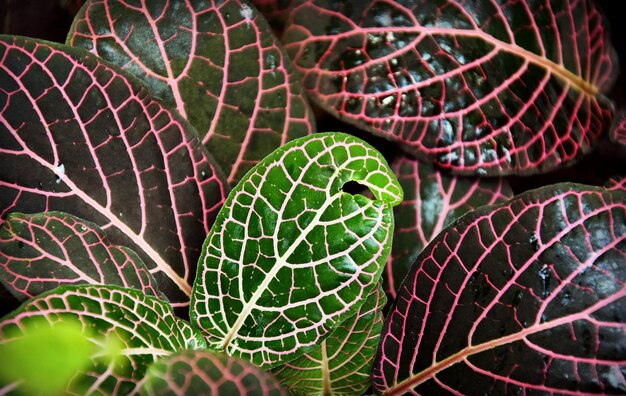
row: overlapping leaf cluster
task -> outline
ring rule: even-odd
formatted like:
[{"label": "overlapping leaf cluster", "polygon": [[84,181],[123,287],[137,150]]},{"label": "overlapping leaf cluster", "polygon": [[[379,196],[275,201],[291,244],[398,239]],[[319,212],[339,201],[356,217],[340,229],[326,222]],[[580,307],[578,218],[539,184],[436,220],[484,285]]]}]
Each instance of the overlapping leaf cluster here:
[{"label": "overlapping leaf cluster", "polygon": [[[602,141],[613,141],[616,155],[624,154],[624,111],[617,111],[608,94],[617,75],[617,61],[602,14],[594,1],[320,0],[161,0],[149,1],[87,0],[72,22],[65,45],[16,36],[0,36],[0,296],[4,317],[0,322],[0,358],[16,364],[0,368],[0,393],[47,392],[134,394],[280,394],[359,395],[369,390],[383,394],[626,393],[626,199],[623,171],[599,187],[564,182],[524,192],[546,180],[510,176],[539,174],[577,164]],[[50,337],[80,347],[82,352],[68,357],[41,341]],[[364,136],[370,143],[344,133],[315,133],[317,123]],[[550,175],[550,180],[569,181],[585,166]]]}]

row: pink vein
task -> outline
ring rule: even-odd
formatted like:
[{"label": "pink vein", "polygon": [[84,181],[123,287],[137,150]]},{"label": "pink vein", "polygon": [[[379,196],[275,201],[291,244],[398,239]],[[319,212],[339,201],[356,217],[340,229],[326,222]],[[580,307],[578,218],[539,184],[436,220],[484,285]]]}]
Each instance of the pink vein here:
[{"label": "pink vein", "polygon": [[[202,144],[206,146],[211,137],[215,134],[222,109],[225,103],[225,97],[228,85],[229,62],[230,46],[229,34],[226,31],[223,36],[224,40],[225,55],[224,58],[223,72],[222,83],[220,87],[220,93],[217,99],[217,104],[214,115],[212,119],[209,127],[202,139]],[[227,29],[228,24],[224,19],[223,12],[217,12],[216,14],[219,18],[221,25]]]},{"label": "pink vein", "polygon": [[[115,226],[123,232],[149,255],[155,263],[158,270],[163,272],[187,295],[191,295],[191,286],[172,269],[159,254],[145,241],[141,235],[136,233],[126,224],[113,214],[109,207],[104,207],[83,191],[65,174],[56,174],[80,199],[101,213]],[[53,84],[59,88],[59,92],[63,95],[68,104],[72,103],[68,97],[63,87],[58,87],[56,80],[50,73],[45,64],[36,60],[31,54],[26,52],[21,48],[15,47],[12,48],[22,51],[35,62],[39,63],[44,71],[49,74]],[[13,76],[14,80],[28,96],[35,109],[38,109],[36,102],[22,84],[20,79],[3,66],[2,68]],[[54,169],[57,164],[51,164],[31,151],[27,150],[32,158],[48,169]],[[73,106],[69,106],[74,113],[76,121],[83,126],[80,118]],[[112,111],[118,125],[122,125],[119,119],[116,111]],[[107,201],[110,201],[110,191],[105,187],[107,191]],[[26,145],[20,138],[20,144],[26,149]],[[171,186],[170,174],[168,171],[168,181]],[[89,74],[93,73],[88,70],[83,70]],[[19,138],[18,134],[14,133],[15,138]],[[52,136],[49,135],[50,141],[53,142]],[[102,173],[103,180],[107,180]],[[177,223],[179,230],[181,226]],[[41,120],[46,120],[42,116]],[[158,134],[154,134],[158,139]],[[84,134],[84,128],[81,129]],[[97,158],[94,154],[94,160]],[[57,53],[53,51],[52,54]]]},{"label": "pink vein", "polygon": [[[142,0],[142,11],[144,14],[153,31],[154,36],[167,73],[167,77],[169,81],[173,81],[177,80],[174,76],[170,62],[168,62],[168,58],[166,50],[164,47],[164,41],[156,38],[160,36],[159,35],[155,20],[151,18],[147,11],[146,0]],[[187,120],[187,115],[184,106],[184,102],[182,98],[178,84],[172,83],[170,84],[178,112]]]},{"label": "pink vein", "polygon": [[[401,27],[363,28],[359,28],[359,34],[378,33],[386,34],[391,33],[418,34],[418,39],[424,34],[432,36],[439,35],[460,37],[479,38],[491,44],[496,48],[529,60],[534,63],[550,71],[562,79],[570,82],[581,91],[589,95],[594,96],[598,93],[598,88],[564,67],[561,63],[556,63],[549,60],[523,48],[510,43],[504,42],[480,30],[474,30],[447,28],[428,27],[415,26],[413,27]],[[352,37],[355,33],[352,31],[349,31],[331,36],[327,36],[323,35],[315,36],[315,40],[322,40],[337,41],[343,38]],[[367,68],[370,65],[367,63],[362,65],[354,67],[350,71]],[[298,42],[290,45],[299,45],[305,46],[306,42]],[[394,53],[386,56],[393,57],[397,54]]]},{"label": "pink vein", "polygon": [[626,290],[622,289],[622,293],[616,293],[581,312],[566,316],[527,328],[519,332],[494,340],[473,346],[469,346],[461,350],[455,354],[445,359],[434,364],[427,369],[407,379],[388,389],[384,395],[398,395],[403,394],[418,385],[433,377],[438,373],[453,365],[465,360],[469,356],[525,339],[529,336],[558,327],[562,325],[568,324],[585,316],[589,316],[596,311],[610,304],[623,298]]}]

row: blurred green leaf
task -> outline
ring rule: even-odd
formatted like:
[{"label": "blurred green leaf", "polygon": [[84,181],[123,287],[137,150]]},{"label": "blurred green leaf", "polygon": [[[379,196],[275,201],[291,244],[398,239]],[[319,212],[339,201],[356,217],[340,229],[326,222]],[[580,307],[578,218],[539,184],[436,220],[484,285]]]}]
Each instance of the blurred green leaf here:
[{"label": "blurred green leaf", "polygon": [[72,378],[78,372],[88,367],[96,347],[83,332],[83,325],[77,320],[68,320],[53,324],[43,320],[32,322],[26,326],[21,337],[4,344],[0,344],[0,374],[0,382],[4,384],[19,382],[18,389],[27,394],[50,395],[62,394]]}]

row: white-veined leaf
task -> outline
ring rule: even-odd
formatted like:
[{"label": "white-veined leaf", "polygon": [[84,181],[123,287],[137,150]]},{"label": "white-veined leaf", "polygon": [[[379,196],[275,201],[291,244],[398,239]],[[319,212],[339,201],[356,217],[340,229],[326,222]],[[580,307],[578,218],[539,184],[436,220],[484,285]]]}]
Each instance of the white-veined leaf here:
[{"label": "white-veined leaf", "polygon": [[[390,250],[393,222],[392,207],[402,202],[402,189],[381,154],[363,141],[345,134],[330,133],[313,135],[296,140],[280,148],[262,161],[246,175],[229,196],[205,242],[193,291],[190,316],[207,334],[209,348],[245,358],[258,365],[270,367],[283,363],[319,345],[320,341],[344,320],[353,315],[376,285]],[[372,191],[375,200],[341,191],[348,181],[358,182]]]}]

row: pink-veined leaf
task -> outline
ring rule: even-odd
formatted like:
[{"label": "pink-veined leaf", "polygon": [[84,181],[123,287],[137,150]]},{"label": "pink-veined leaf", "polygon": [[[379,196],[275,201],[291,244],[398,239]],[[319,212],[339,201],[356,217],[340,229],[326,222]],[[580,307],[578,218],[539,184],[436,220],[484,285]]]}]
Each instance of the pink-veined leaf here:
[{"label": "pink-veined leaf", "polygon": [[622,109],[616,115],[611,129],[610,136],[611,141],[618,143],[622,145],[626,146],[626,110]]},{"label": "pink-veined leaf", "polygon": [[227,176],[228,181],[232,186],[257,162],[290,140],[314,132],[314,121],[292,64],[264,18],[244,0],[193,2],[178,0],[154,0],[134,4],[119,0],[93,0],[88,2],[77,16],[68,38],[68,44],[85,48],[114,63],[143,80],[154,95],[182,114],[198,132],[204,145],[212,153]]},{"label": "pink-veined leaf", "polygon": [[62,212],[45,212],[31,215],[18,213],[11,213],[0,227],[0,281],[18,300],[22,301],[65,284],[108,284],[137,289],[148,295],[164,298],[152,276],[141,259],[130,249],[110,243],[102,230],[95,224]]},{"label": "pink-veined leaf", "polygon": [[[172,307],[169,303],[136,290],[106,285],[65,285],[29,300],[17,310],[0,320],[0,345],[18,342],[33,330],[44,325],[53,325],[66,322],[81,324],[84,335],[94,347],[91,353],[89,366],[77,372],[66,389],[66,394],[137,394],[149,366],[160,358],[182,349],[204,349],[206,344],[201,333],[187,322],[176,317]],[[0,383],[0,392],[14,388],[19,384]],[[32,353],[34,360],[37,355]]]},{"label": "pink-veined leaf", "polygon": [[272,370],[273,374],[295,395],[362,395],[371,384],[370,373],[383,322],[382,310],[386,303],[386,297],[381,285],[371,292],[365,302],[353,317],[349,318],[344,322],[326,339],[322,341],[320,347]]},{"label": "pink-veined leaf", "polygon": [[245,360],[223,354],[217,354],[206,351],[196,351],[186,350],[173,354],[154,363],[148,371],[142,390],[143,395],[186,395],[197,394],[201,395],[266,396],[285,396],[289,394],[279,381],[270,374]]},{"label": "pink-veined leaf", "polygon": [[605,188],[609,190],[616,190],[624,192],[626,192],[626,176],[617,176],[609,179],[610,180],[606,183]]},{"label": "pink-veined leaf", "polygon": [[30,39],[4,36],[0,41],[0,214],[3,220],[12,211],[31,213],[47,211],[63,211],[95,223],[104,230],[112,243],[128,247],[138,254],[158,281],[159,287],[175,306],[187,306],[202,243],[225,197],[226,189],[219,170],[202,147],[188,123],[150,97],[136,80],[84,50]]},{"label": "pink-veined leaf", "polygon": [[304,76],[304,84],[312,100],[342,120],[401,143],[407,151],[463,174],[528,174],[546,171],[578,159],[590,149],[612,122],[612,104],[604,95],[612,85],[616,72],[616,58],[600,13],[591,0],[533,1],[391,0],[360,1],[309,0],[296,7],[288,20],[283,39],[288,52]]},{"label": "pink-veined leaf", "polygon": [[572,184],[558,184],[526,192],[500,205],[480,208],[466,215],[438,235],[419,256],[404,282],[386,319],[373,371],[376,392],[388,394],[516,394],[520,393],[573,394],[608,394],[626,392],[626,195],[601,188]]},{"label": "pink-veined leaf", "polygon": [[405,193],[405,198],[401,204],[394,208],[395,225],[392,252],[388,260],[384,279],[385,291],[391,297],[395,298],[396,291],[422,249],[444,228],[467,212],[478,207],[504,201],[512,197],[513,193],[505,179],[470,178],[449,175],[436,169],[430,165],[405,156],[400,156],[391,165]]}]

